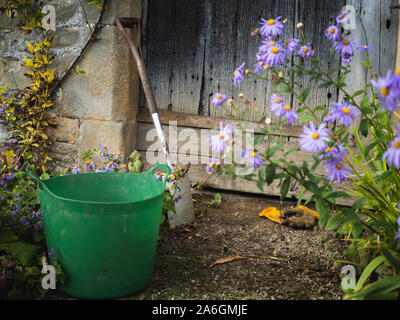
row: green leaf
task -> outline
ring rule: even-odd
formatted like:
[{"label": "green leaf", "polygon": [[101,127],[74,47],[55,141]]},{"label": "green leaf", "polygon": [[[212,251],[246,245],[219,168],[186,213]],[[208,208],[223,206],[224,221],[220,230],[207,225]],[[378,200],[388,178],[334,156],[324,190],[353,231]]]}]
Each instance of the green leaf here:
[{"label": "green leaf", "polygon": [[346,192],[342,191],[334,191],[336,192],[332,192],[328,194],[327,198],[331,199],[342,198],[349,198],[350,196]]},{"label": "green leaf", "polygon": [[4,250],[20,262],[24,266],[32,266],[34,263],[37,256],[41,250],[41,247],[24,242],[10,242],[6,243],[0,243],[0,250]]},{"label": "green leaf", "polygon": [[327,222],[325,229],[328,230],[333,230],[337,229],[337,227],[344,221],[344,217],[341,213],[337,213],[331,216],[330,216]]},{"label": "green leaf", "polygon": [[298,120],[299,124],[301,124],[305,122],[307,122],[311,120],[315,120],[314,116],[311,114],[304,114],[306,115],[302,115],[299,120],[299,122]]},{"label": "green leaf", "polygon": [[321,191],[317,184],[313,181],[309,180],[310,181],[306,181],[303,183],[304,187],[313,193],[317,195],[321,195]]},{"label": "green leaf", "polygon": [[400,260],[395,258],[386,248],[383,248],[381,249],[382,253],[388,261],[395,269],[397,274],[400,275]]},{"label": "green leaf", "polygon": [[293,89],[290,87],[286,86],[284,87],[280,87],[278,90],[278,92],[285,93],[293,93]]},{"label": "green leaf", "polygon": [[0,227],[0,244],[8,242],[11,242],[18,241],[18,237],[10,230],[5,227]]},{"label": "green leaf", "polygon": [[364,137],[367,137],[369,128],[369,123],[367,119],[362,119],[360,123],[360,125],[359,129],[361,133]]},{"label": "green leaf", "polygon": [[303,102],[306,100],[310,92],[310,88],[305,88],[302,93],[298,96],[298,99]]},{"label": "green leaf", "polygon": [[352,208],[354,212],[355,212],[361,208],[364,203],[367,199],[369,197],[365,196],[363,197],[358,199],[353,203]]},{"label": "green leaf", "polygon": [[329,216],[330,209],[322,198],[318,197],[317,196],[316,203],[316,209],[320,216],[319,219],[319,225],[321,228],[325,226],[328,220]]},{"label": "green leaf", "polygon": [[374,259],[366,266],[361,275],[356,285],[355,291],[357,292],[357,291],[361,290],[365,282],[374,270],[381,264],[385,261],[385,258],[382,254]]},{"label": "green leaf", "polygon": [[282,185],[281,186],[281,198],[283,201],[286,197],[289,190],[290,184],[290,179],[291,179],[290,177],[286,177],[283,181]]},{"label": "green leaf", "polygon": [[264,181],[262,180],[258,180],[256,186],[257,184],[257,186],[260,190],[262,193],[264,190]]},{"label": "green leaf", "polygon": [[268,186],[269,185],[273,182],[273,181],[275,177],[276,173],[276,167],[278,167],[274,164],[270,164],[272,165],[267,166],[265,172],[265,180]]}]

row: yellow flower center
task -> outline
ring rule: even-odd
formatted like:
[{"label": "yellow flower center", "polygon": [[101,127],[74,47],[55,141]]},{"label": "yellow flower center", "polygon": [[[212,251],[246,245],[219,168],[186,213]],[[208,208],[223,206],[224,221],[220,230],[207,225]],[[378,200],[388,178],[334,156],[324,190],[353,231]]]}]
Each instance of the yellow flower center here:
[{"label": "yellow flower center", "polygon": [[222,95],[218,95],[217,98],[218,99],[222,99]]},{"label": "yellow flower center", "polygon": [[340,168],[341,170],[343,166],[341,165],[343,164],[338,163],[334,166],[336,166],[336,168],[340,170]]},{"label": "yellow flower center", "polygon": [[259,62],[260,66],[263,66],[265,63],[262,61]]},{"label": "yellow flower center", "polygon": [[340,15],[339,18],[340,20],[344,19],[344,15]]},{"label": "yellow flower center", "polygon": [[256,157],[256,152],[251,152],[250,156],[251,154],[251,157],[254,157],[252,158]]},{"label": "yellow flower center", "polygon": [[275,24],[275,20],[273,19],[269,19],[268,21],[268,25],[272,25]]},{"label": "yellow flower center", "polygon": [[395,141],[393,145],[394,148],[396,149],[400,148],[400,142],[399,141]]},{"label": "yellow flower center", "polygon": [[122,167],[125,168],[128,166],[125,164],[123,164]]},{"label": "yellow flower center", "polygon": [[312,136],[313,137],[311,138],[315,140],[319,138],[319,134],[318,133],[314,133]]},{"label": "yellow flower center", "polygon": [[395,73],[396,75],[400,75],[400,68],[398,69],[396,69]]},{"label": "yellow flower center", "polygon": [[89,163],[92,161],[88,160],[86,162],[87,164],[91,164]]},{"label": "yellow flower center", "polygon": [[112,165],[113,163],[113,161],[109,161],[111,162],[108,164]]},{"label": "yellow flower center", "polygon": [[289,105],[285,105],[284,108],[284,109],[288,111],[292,109],[291,108]]},{"label": "yellow flower center", "polygon": [[280,50],[276,47],[274,47],[271,49],[272,53],[277,54],[279,51]]},{"label": "yellow flower center", "polygon": [[102,146],[106,149],[107,147],[107,145]]},{"label": "yellow flower center", "polygon": [[386,87],[382,87],[380,90],[381,95],[385,97],[386,96],[388,95],[389,91],[390,90]]},{"label": "yellow flower center", "polygon": [[79,168],[75,165],[74,168],[75,169]]},{"label": "yellow flower center", "polygon": [[343,41],[343,45],[348,45],[349,43],[349,41],[347,39]]},{"label": "yellow flower center", "polygon": [[275,41],[272,41],[271,40],[270,45],[274,46],[276,44]]},{"label": "yellow flower center", "polygon": [[310,50],[309,49],[308,47],[304,47],[303,50],[304,53],[306,53]]},{"label": "yellow flower center", "polygon": [[349,113],[350,115],[350,111],[347,107],[343,107],[342,110],[343,113],[348,115]]},{"label": "yellow flower center", "polygon": [[236,69],[233,73],[233,76],[236,76]]},{"label": "yellow flower center", "polygon": [[219,136],[220,141],[221,140],[222,140],[224,136],[221,134]]},{"label": "yellow flower center", "polygon": [[286,46],[289,44],[290,40],[291,39],[287,39],[285,42]]},{"label": "yellow flower center", "polygon": [[366,45],[364,45],[364,49],[367,49],[369,47]]},{"label": "yellow flower center", "polygon": [[329,29],[330,34],[331,34],[335,33],[335,29],[334,28],[330,28],[330,31]]},{"label": "yellow flower center", "polygon": [[101,150],[97,150],[99,151],[96,153],[101,154]]},{"label": "yellow flower center", "polygon": [[275,101],[276,103],[280,103],[280,99],[278,97]]},{"label": "yellow flower center", "polygon": [[161,174],[157,171],[156,174],[157,175]]},{"label": "yellow flower center", "polygon": [[118,156],[121,155],[121,152],[118,152],[117,154]]},{"label": "yellow flower center", "polygon": [[333,151],[333,147],[330,147],[326,149],[326,152],[329,152]]}]

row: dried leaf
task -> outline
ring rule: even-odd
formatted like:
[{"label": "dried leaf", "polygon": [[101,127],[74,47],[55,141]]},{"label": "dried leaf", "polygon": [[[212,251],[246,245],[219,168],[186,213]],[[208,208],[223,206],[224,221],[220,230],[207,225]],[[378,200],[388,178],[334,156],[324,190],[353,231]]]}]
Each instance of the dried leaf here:
[{"label": "dried leaf", "polygon": [[242,259],[247,258],[239,255],[235,255],[237,256],[230,256],[225,258],[221,258],[213,262],[209,267],[212,267],[218,264],[221,264],[229,262],[240,259]]}]

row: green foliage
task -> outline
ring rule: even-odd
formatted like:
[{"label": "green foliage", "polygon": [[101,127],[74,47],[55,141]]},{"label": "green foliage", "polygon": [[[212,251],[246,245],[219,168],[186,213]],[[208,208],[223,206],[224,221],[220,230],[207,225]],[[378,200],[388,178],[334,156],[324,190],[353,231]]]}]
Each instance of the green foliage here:
[{"label": "green foliage", "polygon": [[[330,111],[326,106],[311,106],[308,101],[313,88],[335,87],[345,101],[353,106],[361,116],[359,125],[344,125],[337,121],[328,124],[331,131],[326,150],[312,153],[313,161],[300,164],[294,161],[296,148],[285,150],[283,138],[275,134],[274,130],[281,130],[279,121],[273,130],[272,125],[263,131],[268,139],[257,140],[256,149],[260,147],[262,141],[269,140],[265,150],[260,156],[264,163],[258,170],[244,177],[249,180],[255,180],[257,187],[261,190],[275,181],[280,187],[281,199],[285,199],[294,185],[302,186],[298,195],[298,202],[314,203],[319,214],[319,226],[328,230],[337,230],[349,244],[345,253],[354,264],[361,275],[355,291],[347,294],[348,299],[396,298],[399,292],[400,256],[400,211],[397,206],[400,202],[400,171],[394,167],[387,164],[383,156],[398,134],[392,121],[394,117],[400,118],[396,112],[391,113],[380,106],[380,97],[368,79],[366,86],[354,92],[348,92],[346,79],[351,70],[351,64],[345,64],[332,68],[331,63],[337,52],[331,47],[331,60],[322,62],[313,56],[308,63],[305,59],[294,59],[289,55],[281,66],[268,68],[268,74],[247,73],[246,77],[261,80],[273,80],[272,88],[274,92],[292,95],[300,105],[296,111],[298,115],[297,124],[307,124],[311,121],[317,126],[322,123]],[[340,183],[332,174],[330,180],[315,173],[323,161],[326,166],[332,158],[327,155],[330,148],[340,145],[343,147],[337,169],[348,168],[348,173],[345,178],[351,183],[351,187],[345,186],[344,191],[335,191],[333,181]],[[216,171],[233,178],[237,177],[234,173],[237,168],[244,165],[234,162],[232,166],[219,166]],[[366,51],[363,64],[372,78],[372,64]],[[350,207],[344,207],[337,204],[342,198],[355,199]],[[300,45],[305,45],[309,42],[303,35]],[[260,115],[263,120],[266,115]]]}]

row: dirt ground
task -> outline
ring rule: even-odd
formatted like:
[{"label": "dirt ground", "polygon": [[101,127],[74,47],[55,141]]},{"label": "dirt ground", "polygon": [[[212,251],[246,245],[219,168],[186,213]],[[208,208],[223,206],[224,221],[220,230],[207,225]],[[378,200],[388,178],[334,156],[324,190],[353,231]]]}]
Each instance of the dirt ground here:
[{"label": "dirt ground", "polygon": [[[216,300],[220,299],[247,300],[322,300],[341,299],[342,293],[339,287],[339,268],[334,266],[334,259],[343,259],[342,254],[344,245],[336,233],[322,230],[317,227],[313,229],[295,229],[275,223],[257,215],[265,207],[274,206],[280,209],[295,206],[295,202],[281,202],[264,197],[248,196],[229,193],[221,194],[222,200],[221,204],[207,207],[206,202],[214,198],[215,192],[204,192],[194,193],[196,218],[195,224],[172,228],[168,226],[161,228],[153,272],[153,278],[147,287],[138,293],[123,299],[145,300],[168,300],[177,299]],[[220,264],[213,264],[216,260],[239,255],[247,257]],[[48,299],[72,299],[58,292]]]},{"label": "dirt ground", "polygon": [[[222,204],[208,208],[205,203],[213,198],[214,193],[201,192],[194,195],[197,218],[195,224],[175,228],[163,229],[161,238],[158,243],[152,281],[145,289],[129,299],[267,299],[341,299],[342,293],[339,287],[339,269],[334,267],[334,259],[341,259],[344,247],[343,243],[334,232],[325,231],[318,228],[304,230],[294,229],[272,222],[257,215],[266,206],[291,207],[296,203],[287,202],[280,204],[279,200],[233,194],[222,194]],[[250,257],[211,266],[216,260],[237,255]]]}]

